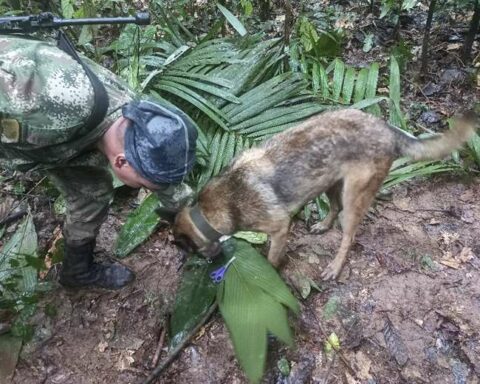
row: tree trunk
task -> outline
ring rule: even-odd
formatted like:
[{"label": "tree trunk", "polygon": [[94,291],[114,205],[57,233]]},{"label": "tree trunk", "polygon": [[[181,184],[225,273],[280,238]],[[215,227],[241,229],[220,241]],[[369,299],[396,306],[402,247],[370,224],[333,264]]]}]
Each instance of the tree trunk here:
[{"label": "tree trunk", "polygon": [[429,37],[431,29],[433,17],[437,0],[431,0],[430,2],[426,24],[423,38],[422,47],[421,65],[420,72],[421,75],[425,74],[427,69],[428,61]]},{"label": "tree trunk", "polygon": [[464,62],[468,62],[470,60],[471,56],[472,47],[475,40],[476,35],[479,29],[480,23],[480,0],[475,0],[474,13],[470,23],[470,27],[465,40],[463,51],[463,58]]},{"label": "tree trunk", "polygon": [[[290,0],[283,0],[285,12],[284,31],[284,40],[285,46],[289,46],[291,33],[292,32],[292,28],[294,24],[294,17],[293,8],[291,4]],[[286,55],[283,60],[285,70],[289,70],[289,59],[288,55]]]},{"label": "tree trunk", "polygon": [[259,14],[261,21],[267,21],[270,15],[270,0],[259,0],[260,4],[260,10]]},{"label": "tree trunk", "polygon": [[293,25],[294,25],[294,18],[293,9],[290,0],[284,0],[285,17],[284,32],[285,45],[288,46],[290,41],[290,37]]}]

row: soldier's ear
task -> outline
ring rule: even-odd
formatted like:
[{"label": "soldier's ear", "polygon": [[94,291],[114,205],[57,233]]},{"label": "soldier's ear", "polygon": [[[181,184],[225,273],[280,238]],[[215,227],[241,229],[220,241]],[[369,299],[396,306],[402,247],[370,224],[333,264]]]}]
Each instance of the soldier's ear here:
[{"label": "soldier's ear", "polygon": [[113,164],[115,168],[121,169],[122,168],[126,166],[128,166],[128,161],[127,161],[124,153],[120,153],[115,156]]}]

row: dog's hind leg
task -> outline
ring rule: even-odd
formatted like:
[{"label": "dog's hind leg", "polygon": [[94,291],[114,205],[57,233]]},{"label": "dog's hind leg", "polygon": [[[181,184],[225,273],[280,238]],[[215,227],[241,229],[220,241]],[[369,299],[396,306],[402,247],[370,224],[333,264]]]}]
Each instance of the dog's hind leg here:
[{"label": "dog's hind leg", "polygon": [[341,244],[337,253],[334,259],[322,273],[322,279],[327,280],[337,278],[347,258],[347,256],[352,244],[359,224],[362,220],[388,172],[391,164],[390,158],[374,163],[351,166],[344,178],[343,195],[342,193],[343,213],[342,224],[343,234]]},{"label": "dog's hind leg", "polygon": [[311,227],[310,230],[311,233],[316,233],[320,234],[325,232],[332,228],[333,224],[339,213],[341,209],[341,201],[342,181],[335,184],[326,191],[326,194],[329,200],[330,206],[330,210],[328,214],[325,219]]}]

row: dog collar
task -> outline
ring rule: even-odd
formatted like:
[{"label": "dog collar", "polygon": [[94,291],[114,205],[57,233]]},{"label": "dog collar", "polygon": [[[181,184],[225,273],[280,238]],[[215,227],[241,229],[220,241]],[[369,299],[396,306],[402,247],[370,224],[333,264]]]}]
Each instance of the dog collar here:
[{"label": "dog collar", "polygon": [[192,221],[199,231],[209,240],[213,242],[219,240],[223,235],[223,234],[214,229],[208,222],[204,216],[201,212],[199,206],[195,205],[190,211],[190,216]]}]

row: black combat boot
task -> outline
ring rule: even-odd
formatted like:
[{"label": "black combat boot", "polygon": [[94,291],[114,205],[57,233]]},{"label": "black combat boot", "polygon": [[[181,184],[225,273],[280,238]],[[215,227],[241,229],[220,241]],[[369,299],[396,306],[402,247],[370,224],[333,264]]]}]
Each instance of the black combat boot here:
[{"label": "black combat boot", "polygon": [[110,264],[99,264],[93,262],[93,253],[95,246],[95,240],[90,242],[82,245],[74,245],[65,243],[64,258],[59,280],[60,284],[69,287],[97,287],[109,289],[118,289],[123,287],[132,281],[136,275],[128,268],[118,263]]}]

